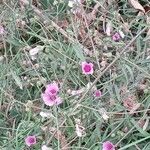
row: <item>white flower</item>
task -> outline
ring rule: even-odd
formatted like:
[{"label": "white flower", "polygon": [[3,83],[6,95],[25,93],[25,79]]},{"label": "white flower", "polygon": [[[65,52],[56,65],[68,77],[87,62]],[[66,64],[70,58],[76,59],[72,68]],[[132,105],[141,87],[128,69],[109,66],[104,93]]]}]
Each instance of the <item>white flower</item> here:
[{"label": "white flower", "polygon": [[111,36],[111,33],[113,29],[111,21],[109,21],[106,25],[106,31],[105,31],[107,35],[107,36]]},{"label": "white flower", "polygon": [[126,37],[125,36],[123,32],[124,31],[119,30],[119,33],[121,37],[122,38]]},{"label": "white flower", "polygon": [[30,50],[29,53],[31,57],[32,60],[35,60],[37,58],[37,54],[38,54],[40,50],[41,52],[44,48],[44,46],[36,46],[36,47]]},{"label": "white flower", "polygon": [[81,0],[69,0],[68,5],[68,6],[72,8],[74,5],[75,4],[81,3]]},{"label": "white flower", "polygon": [[0,62],[3,62],[4,58],[4,56],[0,56]]},{"label": "white flower", "polygon": [[68,4],[68,6],[72,8],[74,4],[74,2],[73,1],[69,1]]},{"label": "white flower", "polygon": [[103,108],[102,107],[99,111],[99,112],[102,116],[103,119],[107,121],[109,119],[109,115],[108,117],[106,110]]},{"label": "white flower", "polygon": [[75,131],[78,137],[84,137],[86,134],[85,129],[81,124],[81,123],[80,119],[75,119],[76,125],[75,124],[76,130],[77,131]]},{"label": "white flower", "polygon": [[82,94],[86,89],[84,88],[82,88],[78,90],[70,90],[70,88],[67,92],[68,94],[73,95],[73,96]]},{"label": "white flower", "polygon": [[42,112],[41,110],[40,115],[41,117],[45,118],[49,118],[53,117],[51,113],[46,112]]},{"label": "white flower", "polygon": [[44,144],[41,148],[41,150],[52,150],[52,148],[50,148],[45,145]]}]

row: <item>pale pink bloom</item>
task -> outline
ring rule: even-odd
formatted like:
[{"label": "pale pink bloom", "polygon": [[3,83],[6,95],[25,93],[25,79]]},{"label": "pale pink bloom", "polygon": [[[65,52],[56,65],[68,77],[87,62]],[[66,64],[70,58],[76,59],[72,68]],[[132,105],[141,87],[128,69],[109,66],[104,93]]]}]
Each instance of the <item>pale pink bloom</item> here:
[{"label": "pale pink bloom", "polygon": [[102,92],[100,90],[96,90],[94,93],[94,96],[97,98],[102,96]]},{"label": "pale pink bloom", "polygon": [[101,150],[115,150],[115,146],[109,141],[107,141],[103,143],[103,149]]},{"label": "pale pink bloom", "polygon": [[27,136],[25,139],[25,141],[26,145],[30,147],[31,146],[35,144],[36,144],[36,137],[34,136]]},{"label": "pale pink bloom", "polygon": [[0,35],[4,35],[5,31],[4,27],[0,25]]},{"label": "pale pink bloom", "polygon": [[92,63],[82,62],[81,66],[82,64],[82,70],[83,74],[89,75],[87,74],[93,74],[94,71],[93,68],[94,65]]},{"label": "pale pink bloom", "polygon": [[51,96],[56,96],[59,90],[58,84],[54,82],[55,83],[48,84],[46,87],[45,94],[47,94]]},{"label": "pale pink bloom", "polygon": [[112,39],[116,42],[118,42],[121,38],[120,34],[117,32],[112,36]]},{"label": "pale pink bloom", "polygon": [[106,28],[105,33],[108,35],[106,36],[110,36],[113,29],[111,21],[108,21],[106,25]]}]

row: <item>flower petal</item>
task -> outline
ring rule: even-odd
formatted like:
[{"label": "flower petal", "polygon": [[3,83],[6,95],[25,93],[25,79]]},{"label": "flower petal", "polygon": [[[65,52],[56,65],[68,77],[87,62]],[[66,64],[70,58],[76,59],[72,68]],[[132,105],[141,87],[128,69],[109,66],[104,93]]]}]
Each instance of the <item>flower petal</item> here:
[{"label": "flower petal", "polygon": [[44,144],[41,148],[41,150],[52,150],[52,148],[50,148],[45,145]]},{"label": "flower petal", "polygon": [[97,98],[102,96],[102,92],[100,90],[96,90],[94,93],[94,96],[97,97]]},{"label": "flower petal", "polygon": [[115,146],[109,141],[107,141],[103,143],[103,149],[101,150],[115,150]]},{"label": "flower petal", "polygon": [[62,103],[62,99],[60,97],[56,97],[55,102],[56,105],[58,105]]},{"label": "flower petal", "polygon": [[94,70],[93,69],[93,64],[91,63],[83,62],[81,63],[82,67],[82,73],[88,75],[89,74],[93,74]]},{"label": "flower petal", "polygon": [[59,90],[58,84],[54,82],[55,83],[48,84],[46,87],[45,93],[51,95],[57,95],[57,94]]},{"label": "flower petal", "polygon": [[55,105],[55,102],[48,94],[42,93],[42,95],[41,95],[44,102],[47,106],[51,106]]},{"label": "flower petal", "polygon": [[26,145],[30,147],[32,145],[36,144],[36,137],[34,136],[27,136],[25,139],[25,141]]}]

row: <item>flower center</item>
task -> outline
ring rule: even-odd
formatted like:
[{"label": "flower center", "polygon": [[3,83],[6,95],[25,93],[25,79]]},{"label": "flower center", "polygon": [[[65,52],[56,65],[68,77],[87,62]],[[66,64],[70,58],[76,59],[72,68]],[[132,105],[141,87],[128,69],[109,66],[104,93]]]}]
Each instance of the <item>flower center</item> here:
[{"label": "flower center", "polygon": [[114,40],[118,41],[119,39],[120,41],[120,36],[117,32],[114,36]]},{"label": "flower center", "polygon": [[107,149],[105,150],[113,150],[114,148],[114,146],[110,143],[108,143],[105,148]]},{"label": "flower center", "polygon": [[86,72],[90,72],[91,70],[91,66],[89,65],[85,65],[84,68],[85,73]]},{"label": "flower center", "polygon": [[100,97],[101,96],[101,92],[99,91],[95,91],[95,95],[96,97]]},{"label": "flower center", "polygon": [[108,145],[107,149],[108,147],[108,150],[113,150],[113,146],[112,145]]},{"label": "flower center", "polygon": [[52,95],[50,97],[50,101],[55,101],[56,100],[56,96]]},{"label": "flower center", "polygon": [[34,143],[35,141],[35,139],[34,138],[30,138],[29,141],[30,143]]},{"label": "flower center", "polygon": [[57,93],[56,92],[56,91],[57,90],[53,89],[49,91],[53,94]]}]

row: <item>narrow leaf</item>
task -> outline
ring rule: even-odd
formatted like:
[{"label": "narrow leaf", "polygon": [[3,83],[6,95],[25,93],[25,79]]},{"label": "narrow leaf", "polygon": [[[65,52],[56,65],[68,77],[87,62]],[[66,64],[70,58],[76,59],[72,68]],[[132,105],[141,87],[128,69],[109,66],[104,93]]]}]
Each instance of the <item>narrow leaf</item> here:
[{"label": "narrow leaf", "polygon": [[82,47],[78,44],[73,44],[73,50],[74,50],[77,57],[82,61],[86,60],[85,59],[83,52],[83,51]]},{"label": "narrow leaf", "polygon": [[19,79],[19,75],[18,77],[17,74],[11,70],[12,71],[10,71],[12,76],[14,79],[16,83],[19,87],[21,89],[23,89],[23,87],[20,77]]},{"label": "narrow leaf", "polygon": [[143,7],[138,1],[139,0],[129,0],[130,4],[136,9],[141,11],[145,13],[145,9]]}]

